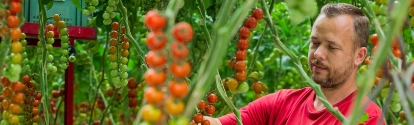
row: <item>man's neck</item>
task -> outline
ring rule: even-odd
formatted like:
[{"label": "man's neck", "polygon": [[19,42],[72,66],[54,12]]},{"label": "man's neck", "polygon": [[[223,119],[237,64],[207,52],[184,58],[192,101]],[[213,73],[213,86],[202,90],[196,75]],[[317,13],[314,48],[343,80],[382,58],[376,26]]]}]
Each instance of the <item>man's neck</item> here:
[{"label": "man's neck", "polygon": [[[347,97],[356,90],[357,90],[356,81],[353,79],[355,78],[350,78],[350,80],[349,80],[341,86],[333,90],[327,89],[321,89],[326,98],[331,105],[333,105],[341,101]],[[325,107],[319,98],[315,94],[314,105],[315,109],[319,111],[320,110],[325,109]]]}]

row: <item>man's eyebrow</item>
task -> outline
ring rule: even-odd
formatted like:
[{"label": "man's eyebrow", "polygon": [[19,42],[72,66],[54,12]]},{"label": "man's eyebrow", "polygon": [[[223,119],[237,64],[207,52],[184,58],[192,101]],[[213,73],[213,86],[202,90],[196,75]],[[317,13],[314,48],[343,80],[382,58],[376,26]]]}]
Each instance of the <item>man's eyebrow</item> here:
[{"label": "man's eyebrow", "polygon": [[327,42],[334,45],[338,45],[339,46],[336,42],[329,40]]}]

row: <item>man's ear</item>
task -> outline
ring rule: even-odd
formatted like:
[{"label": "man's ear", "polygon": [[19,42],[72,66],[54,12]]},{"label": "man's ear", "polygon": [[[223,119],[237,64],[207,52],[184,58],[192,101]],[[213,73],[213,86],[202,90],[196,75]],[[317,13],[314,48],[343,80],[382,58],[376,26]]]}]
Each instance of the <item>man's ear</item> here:
[{"label": "man's ear", "polygon": [[354,57],[355,57],[354,65],[357,66],[361,64],[363,61],[364,63],[365,58],[367,54],[367,50],[368,51],[366,47],[361,47],[357,49]]}]

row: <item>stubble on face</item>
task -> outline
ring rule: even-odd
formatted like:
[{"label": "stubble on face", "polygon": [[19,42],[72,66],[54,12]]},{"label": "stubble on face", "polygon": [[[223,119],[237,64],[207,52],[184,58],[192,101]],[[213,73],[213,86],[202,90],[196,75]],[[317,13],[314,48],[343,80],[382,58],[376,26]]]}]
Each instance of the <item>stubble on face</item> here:
[{"label": "stubble on face", "polygon": [[[354,68],[353,61],[354,61],[352,57],[348,59],[347,60],[347,61],[338,60],[338,61],[334,63],[338,63],[342,62],[342,64],[337,67],[326,66],[328,71],[326,72],[328,72],[325,76],[317,75],[317,73],[311,69],[310,68],[312,75],[312,79],[324,89],[333,90],[343,85],[349,79],[352,74],[352,69]],[[319,65],[323,65],[320,61],[316,60],[315,63],[315,64]]]}]

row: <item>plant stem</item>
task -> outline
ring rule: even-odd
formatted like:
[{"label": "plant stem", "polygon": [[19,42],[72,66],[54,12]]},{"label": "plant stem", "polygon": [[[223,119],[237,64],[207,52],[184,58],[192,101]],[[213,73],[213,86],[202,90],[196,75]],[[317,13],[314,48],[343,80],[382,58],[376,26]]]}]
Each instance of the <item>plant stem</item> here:
[{"label": "plant stem", "polygon": [[250,74],[254,64],[255,64],[257,55],[258,53],[259,47],[260,47],[263,40],[263,39],[268,27],[268,25],[266,25],[261,36],[258,41],[256,45],[253,53],[254,53],[253,57],[252,58],[249,62],[250,62],[248,69],[247,67],[247,73],[245,74]]},{"label": "plant stem", "polygon": [[274,37],[277,47],[279,47],[283,52],[287,54],[294,63],[295,64],[295,68],[299,71],[300,75],[305,79],[310,86],[315,92],[316,94],[322,102],[328,111],[336,117],[342,122],[347,121],[345,117],[340,113],[338,109],[334,109],[332,105],[328,102],[326,98],[323,94],[321,90],[320,85],[316,84],[312,79],[310,79],[306,72],[303,70],[302,65],[299,60],[297,56],[288,49],[280,40],[277,35],[277,31],[276,28],[271,19],[271,17],[268,10],[266,5],[265,0],[260,0],[260,2],[263,8],[263,12],[265,13],[265,17],[264,18],[270,27],[272,34],[273,38]]},{"label": "plant stem", "polygon": [[[3,37],[4,39],[3,38],[1,43],[0,62],[0,67],[2,70],[3,65],[6,60],[6,57],[8,53],[9,53],[11,40],[10,37]],[[4,75],[1,73],[3,73],[1,69],[0,76]],[[1,84],[1,80],[0,82]]]},{"label": "plant stem", "polygon": [[236,122],[237,120],[238,125],[242,125],[243,124],[242,122],[241,115],[239,111],[232,102],[227,96],[227,95],[223,86],[223,84],[219,73],[217,70],[216,79],[216,83],[215,81],[217,89],[220,95],[226,103],[231,109],[234,113],[236,117]]},{"label": "plant stem", "polygon": [[57,109],[56,110],[54,121],[53,125],[55,125],[58,117],[58,113],[61,105],[62,100],[59,100]]},{"label": "plant stem", "polygon": [[101,124],[103,122],[104,118],[106,115],[105,116],[106,113],[112,105],[112,104],[115,99],[115,98],[118,94],[118,91],[123,87],[116,89],[114,93],[115,93],[112,97],[109,103],[102,113],[102,116],[100,122]]}]

